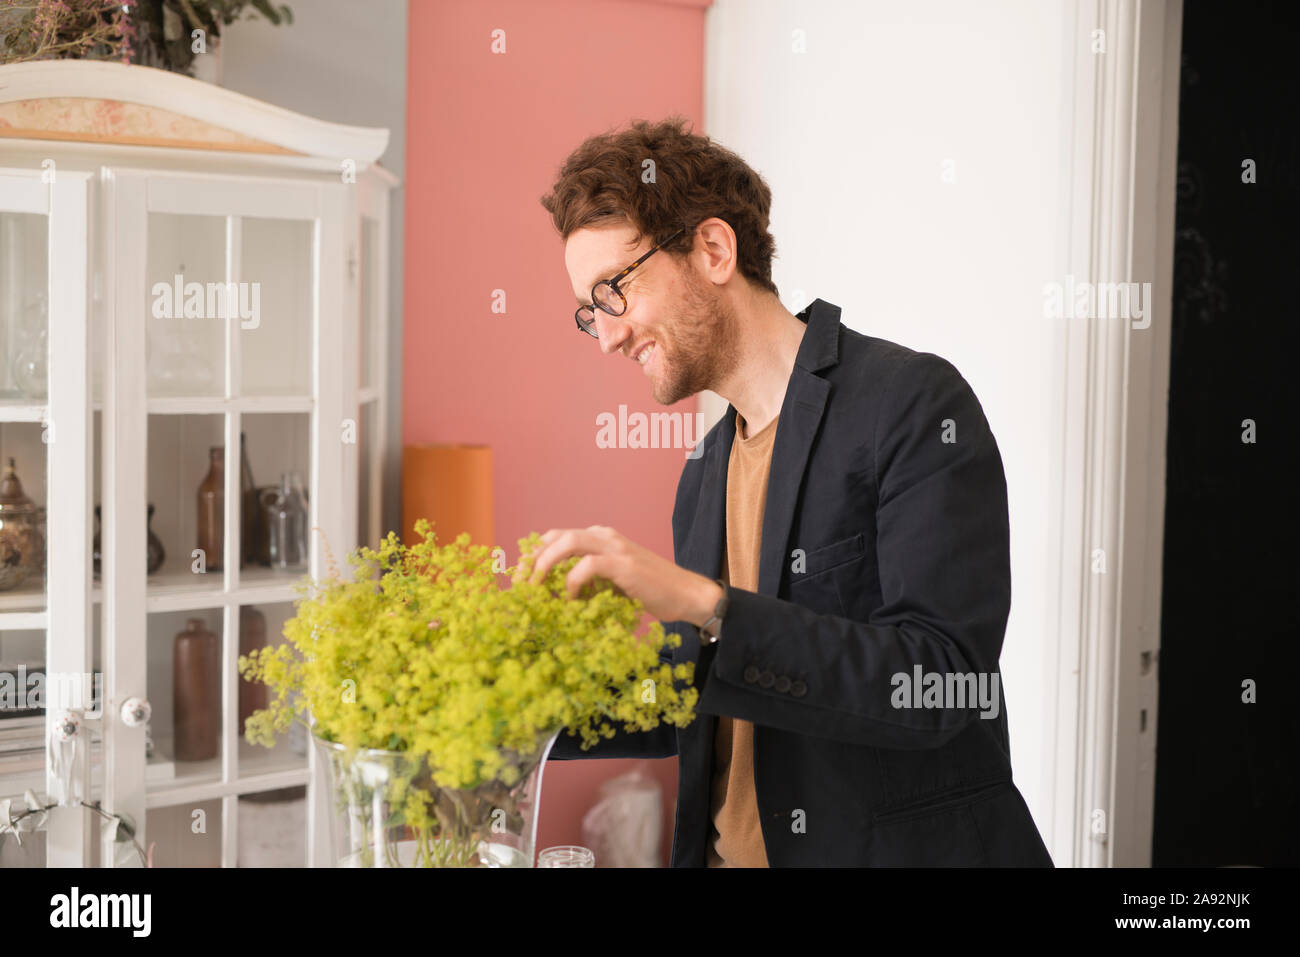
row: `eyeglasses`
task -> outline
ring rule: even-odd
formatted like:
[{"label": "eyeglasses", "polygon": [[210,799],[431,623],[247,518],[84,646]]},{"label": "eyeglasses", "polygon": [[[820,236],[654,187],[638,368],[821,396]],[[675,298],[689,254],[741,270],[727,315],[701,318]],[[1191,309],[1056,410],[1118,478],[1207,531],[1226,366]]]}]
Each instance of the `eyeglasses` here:
[{"label": "eyeglasses", "polygon": [[683,227],[639,258],[611,279],[598,281],[591,289],[592,305],[581,306],[574,312],[578,328],[592,337],[599,338],[599,334],[595,327],[595,307],[615,317],[621,316],[627,309],[626,297],[617,284],[656,252],[675,239],[686,229]]}]

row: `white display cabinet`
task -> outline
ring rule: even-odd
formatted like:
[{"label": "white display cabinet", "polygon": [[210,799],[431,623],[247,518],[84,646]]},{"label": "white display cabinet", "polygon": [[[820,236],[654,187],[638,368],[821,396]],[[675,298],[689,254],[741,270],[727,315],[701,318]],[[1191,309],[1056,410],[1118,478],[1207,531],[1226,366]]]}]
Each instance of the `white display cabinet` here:
[{"label": "white display cabinet", "polygon": [[[0,592],[0,798],[52,800],[58,783],[56,755],[74,754],[73,776],[85,799],[130,820],[156,865],[328,864],[328,803],[306,740],[261,749],[242,740],[237,655],[258,610],[270,644],[280,641],[303,575],[326,576],[329,550],[343,571],[346,551],[381,540],[388,313],[388,216],[393,176],[375,163],[387,144],[388,130],[342,126],[299,115],[183,76],[114,62],[56,61],[0,66],[0,469],[12,458],[27,496],[46,510],[45,572]],[[174,637],[194,617],[219,638],[219,747],[210,759],[177,759]],[[246,499],[241,494],[241,436],[255,486],[263,488],[296,471],[306,493],[309,546],[305,564],[287,570],[244,555]],[[109,866],[131,860],[102,835],[99,815],[71,803],[52,809],[42,833],[0,839],[0,866]],[[18,698],[3,699],[5,673],[13,690],[21,666],[28,682],[42,668],[51,691],[61,677],[88,675],[99,700],[50,700],[43,716],[14,717]],[[198,492],[214,449],[224,449],[220,555],[201,554]],[[78,721],[75,751],[49,743],[66,711]],[[258,802],[258,797],[304,787],[301,801]],[[166,551],[160,567],[148,571],[151,531]],[[147,726],[122,709],[132,699],[149,704]],[[26,736],[39,738],[40,752],[16,746]]]}]

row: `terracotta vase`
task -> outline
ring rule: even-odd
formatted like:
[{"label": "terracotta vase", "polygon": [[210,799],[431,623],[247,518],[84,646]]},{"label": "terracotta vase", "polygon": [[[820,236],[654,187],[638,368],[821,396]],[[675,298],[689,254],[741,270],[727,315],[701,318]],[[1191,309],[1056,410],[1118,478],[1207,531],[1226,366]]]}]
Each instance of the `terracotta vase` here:
[{"label": "terracotta vase", "polygon": [[179,761],[196,761],[216,758],[219,752],[219,736],[221,716],[220,681],[220,641],[201,618],[189,618],[185,630],[176,635],[174,647],[174,758]]}]

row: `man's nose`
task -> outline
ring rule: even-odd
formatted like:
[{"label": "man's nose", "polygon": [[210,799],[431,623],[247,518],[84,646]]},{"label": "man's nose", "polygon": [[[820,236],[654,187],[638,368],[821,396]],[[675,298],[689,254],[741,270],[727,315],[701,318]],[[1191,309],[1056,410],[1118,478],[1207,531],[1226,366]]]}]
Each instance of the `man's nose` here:
[{"label": "man's nose", "polygon": [[630,334],[630,329],[620,318],[609,315],[597,309],[595,321],[601,349],[605,355],[620,350]]}]

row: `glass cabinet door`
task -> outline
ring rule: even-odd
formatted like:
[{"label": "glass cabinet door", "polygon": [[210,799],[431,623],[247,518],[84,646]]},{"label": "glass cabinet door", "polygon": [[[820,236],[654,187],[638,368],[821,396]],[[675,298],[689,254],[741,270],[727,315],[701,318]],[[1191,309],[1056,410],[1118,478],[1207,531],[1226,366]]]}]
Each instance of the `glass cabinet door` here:
[{"label": "glass cabinet door", "polygon": [[390,193],[386,186],[369,178],[359,184],[358,248],[359,252],[358,287],[359,347],[357,351],[358,386],[357,445],[357,494],[358,542],[376,548],[387,533],[382,507],[384,499],[384,455],[387,448],[387,395],[389,276],[388,238]]},{"label": "glass cabinet door", "polygon": [[[92,659],[91,544],[90,519],[92,432],[89,395],[88,324],[86,315],[88,175],[57,170],[49,163],[40,170],[0,169],[0,425],[0,800],[11,799],[15,815],[27,812],[24,794],[30,790],[42,805],[63,802],[49,810],[40,833],[24,833],[22,847],[11,834],[0,838],[0,866],[83,866],[90,861],[92,825],[79,801],[91,800],[89,770],[100,754],[92,728],[100,704]],[[59,753],[68,773],[51,770],[49,741],[66,716],[75,730]]]},{"label": "glass cabinet door", "polygon": [[[111,210],[109,351],[104,396],[103,574],[106,693],[115,704],[134,697],[148,702],[148,719],[131,727],[114,714],[106,725],[106,792],[111,807],[128,812],[157,845],[157,861],[182,866],[239,863],[242,827],[255,826],[260,796],[300,801],[307,859],[317,855],[307,821],[326,817],[307,808],[320,794],[292,797],[310,782],[316,756],[302,738],[268,749],[247,744],[241,733],[249,686],[237,674],[237,658],[255,643],[275,644],[303,575],[327,575],[326,548],[338,559],[355,545],[355,496],[343,495],[350,450],[345,422],[356,410],[354,282],[347,268],[346,229],[353,203],[347,185],[298,180],[105,169],[106,208]],[[205,808],[201,828],[181,826],[187,808]]]}]

